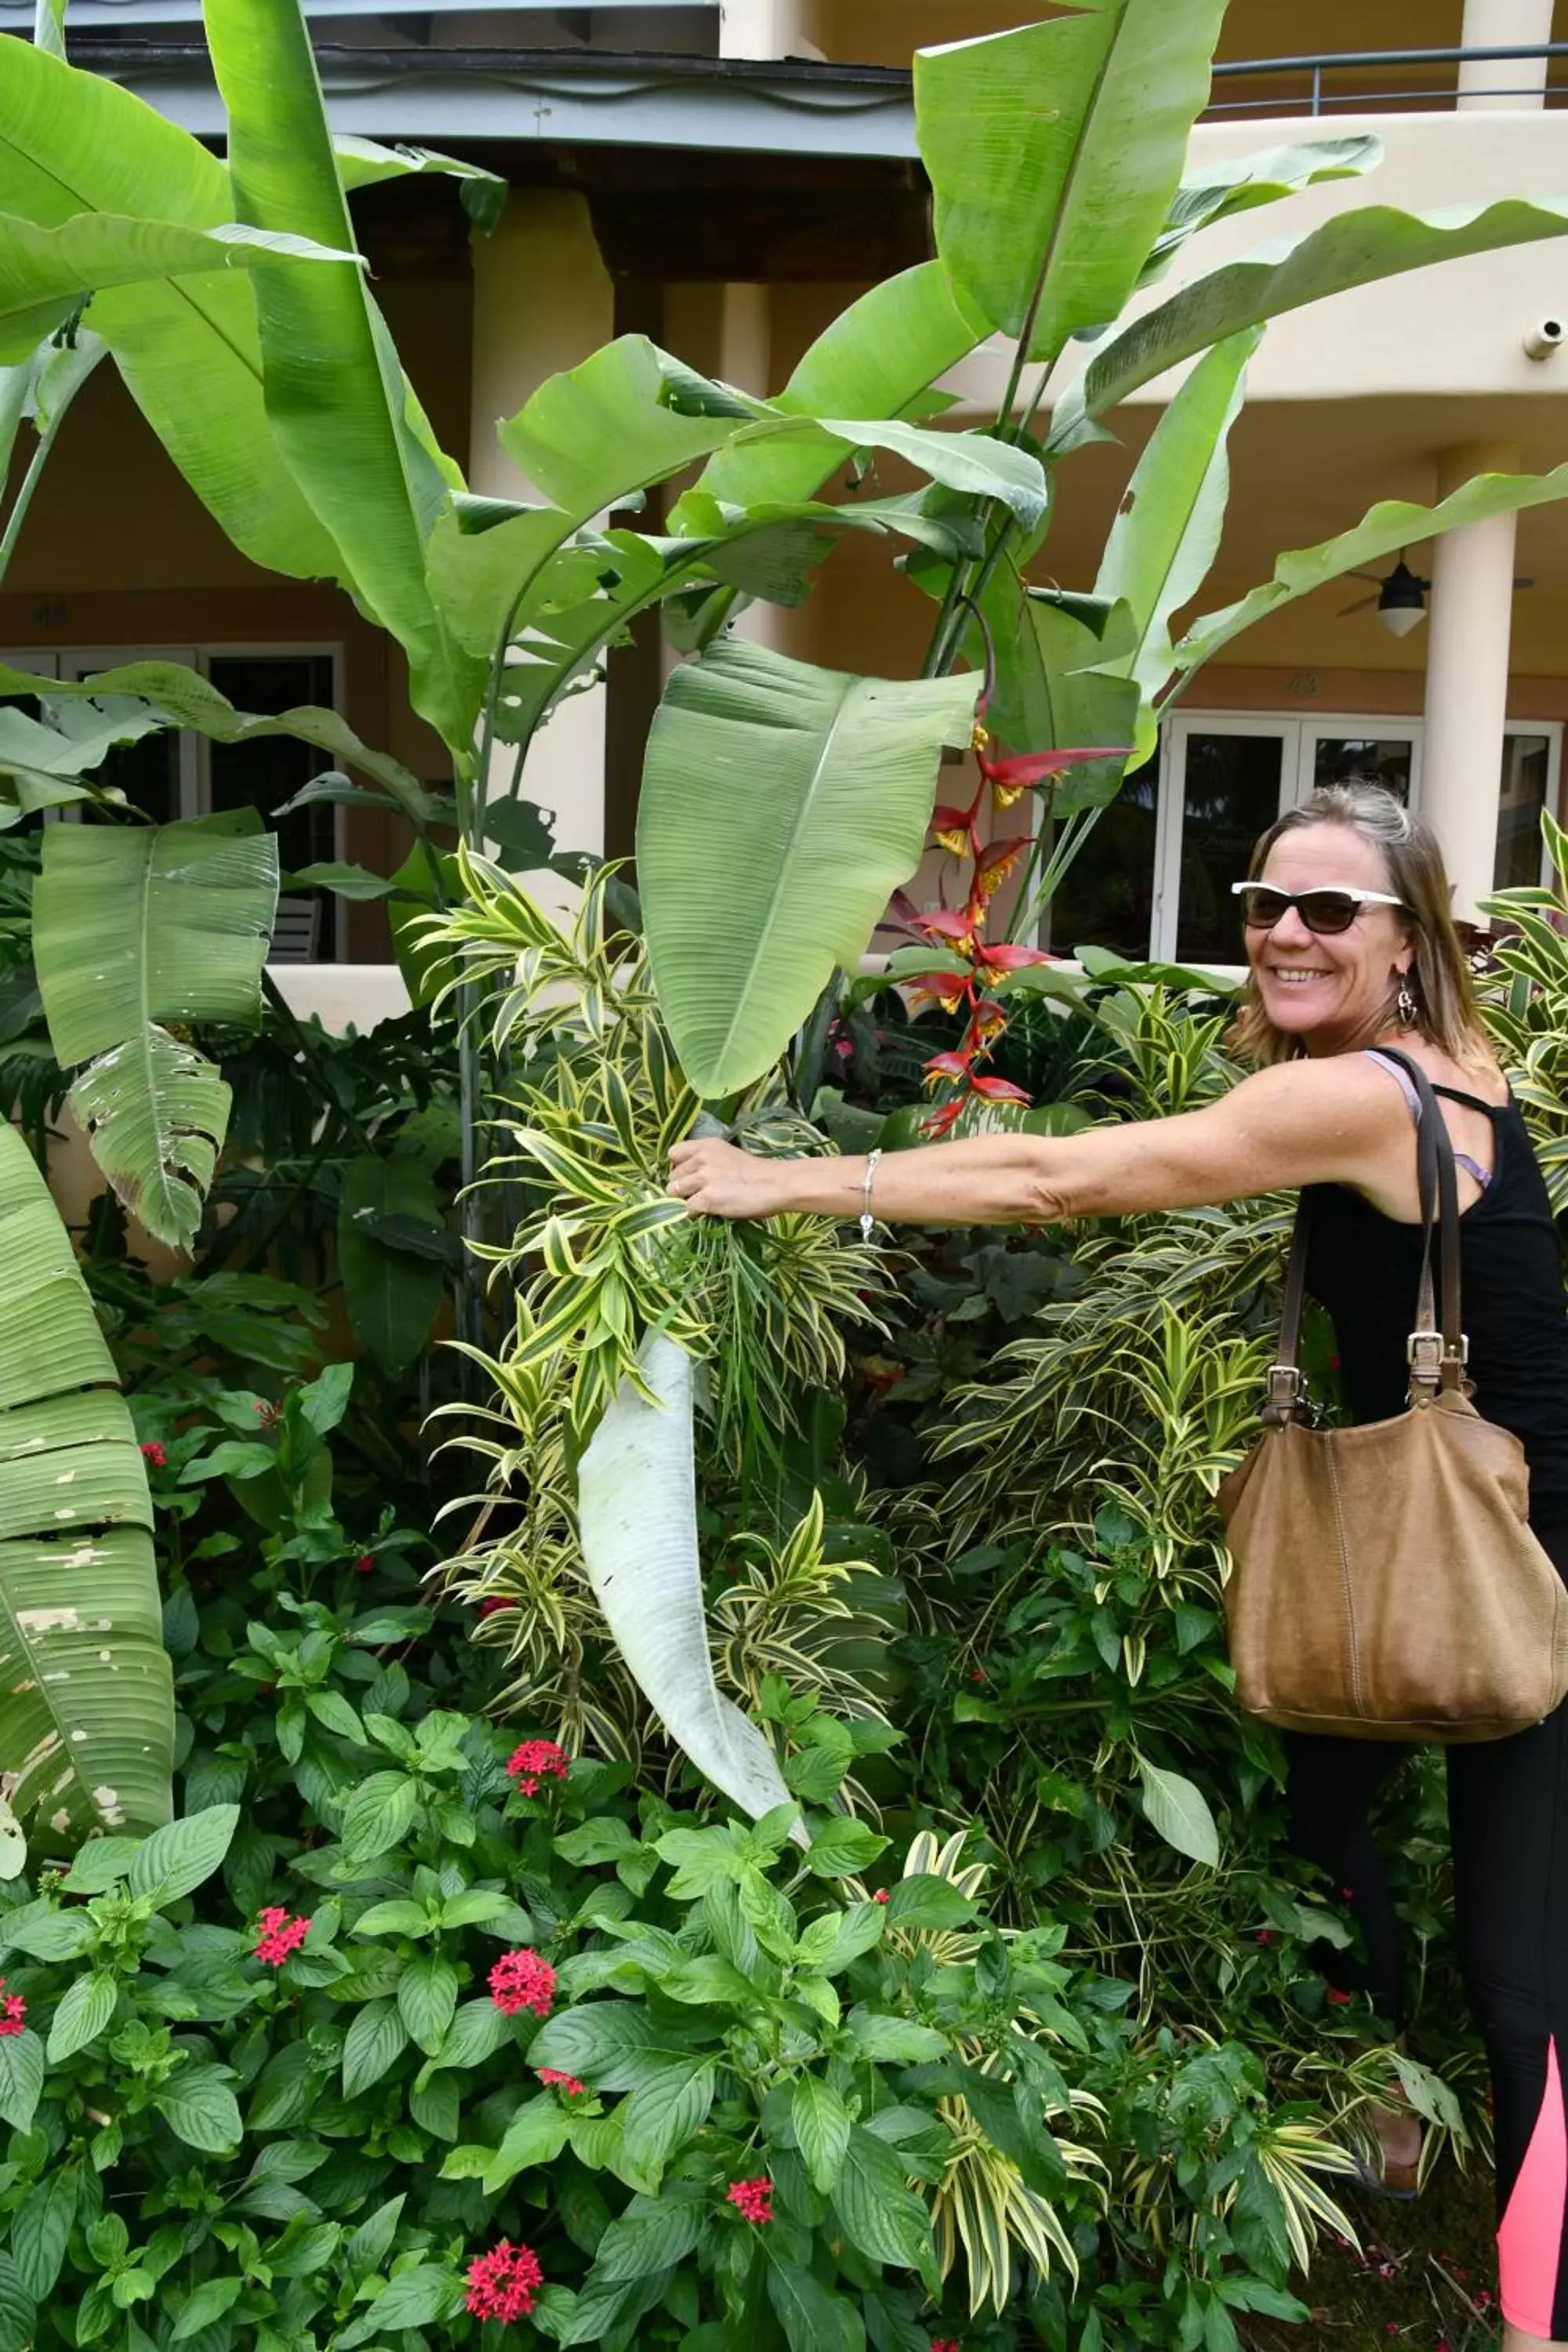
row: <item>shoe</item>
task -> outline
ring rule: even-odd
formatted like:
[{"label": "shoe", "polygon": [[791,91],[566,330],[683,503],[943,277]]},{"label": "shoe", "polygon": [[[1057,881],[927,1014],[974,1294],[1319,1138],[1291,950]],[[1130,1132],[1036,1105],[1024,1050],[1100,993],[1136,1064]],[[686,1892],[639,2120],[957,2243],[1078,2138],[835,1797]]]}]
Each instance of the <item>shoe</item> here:
[{"label": "shoe", "polygon": [[1389,2200],[1404,2202],[1414,2201],[1418,2192],[1419,2161],[1395,2163],[1384,2157],[1376,2163],[1360,2154],[1353,2156],[1352,2178],[1365,2193]]}]

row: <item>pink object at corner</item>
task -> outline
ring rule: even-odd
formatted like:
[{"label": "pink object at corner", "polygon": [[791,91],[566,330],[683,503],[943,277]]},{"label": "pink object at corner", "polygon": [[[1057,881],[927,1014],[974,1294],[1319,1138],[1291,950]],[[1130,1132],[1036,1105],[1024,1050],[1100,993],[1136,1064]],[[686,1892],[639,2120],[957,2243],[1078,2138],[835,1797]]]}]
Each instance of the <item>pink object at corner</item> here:
[{"label": "pink object at corner", "polygon": [[1526,2156],[1500,2225],[1498,2235],[1500,2298],[1506,2321],[1524,2334],[1550,2341],[1563,2246],[1564,2218],[1568,2206],[1568,2137],[1555,2038],[1549,2042],[1546,2083],[1542,2105]]}]

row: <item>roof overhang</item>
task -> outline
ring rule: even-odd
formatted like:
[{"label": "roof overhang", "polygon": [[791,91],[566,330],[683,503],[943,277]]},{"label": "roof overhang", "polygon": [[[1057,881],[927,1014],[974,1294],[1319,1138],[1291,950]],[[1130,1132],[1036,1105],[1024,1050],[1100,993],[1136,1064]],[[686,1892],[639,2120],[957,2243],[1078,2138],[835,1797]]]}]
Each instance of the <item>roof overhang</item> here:
[{"label": "roof overhang", "polygon": [[[332,127],[341,133],[441,144],[528,142],[911,159],[917,157],[910,76],[896,70],[788,60],[765,62],[486,48],[319,47],[316,55]],[[73,41],[74,61],[105,73],[199,137],[222,139],[226,121],[205,45],[197,41],[152,37],[138,42]]]}]

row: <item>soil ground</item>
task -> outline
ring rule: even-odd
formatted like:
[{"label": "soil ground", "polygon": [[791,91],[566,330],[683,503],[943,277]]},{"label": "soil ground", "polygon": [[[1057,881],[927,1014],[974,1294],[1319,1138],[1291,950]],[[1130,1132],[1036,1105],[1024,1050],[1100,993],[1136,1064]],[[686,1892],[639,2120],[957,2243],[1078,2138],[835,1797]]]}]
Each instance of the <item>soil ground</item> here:
[{"label": "soil ground", "polygon": [[1295,2289],[1312,2307],[1312,2320],[1292,2326],[1256,2324],[1245,2340],[1258,2352],[1371,2352],[1402,2345],[1407,2352],[1491,2352],[1501,2338],[1497,2317],[1493,2200],[1489,2171],[1473,2159],[1468,2173],[1444,2163],[1415,2202],[1404,2204],[1347,2192],[1342,2200],[1362,2240],[1360,2252],[1327,2242],[1316,2255],[1309,2280]]}]

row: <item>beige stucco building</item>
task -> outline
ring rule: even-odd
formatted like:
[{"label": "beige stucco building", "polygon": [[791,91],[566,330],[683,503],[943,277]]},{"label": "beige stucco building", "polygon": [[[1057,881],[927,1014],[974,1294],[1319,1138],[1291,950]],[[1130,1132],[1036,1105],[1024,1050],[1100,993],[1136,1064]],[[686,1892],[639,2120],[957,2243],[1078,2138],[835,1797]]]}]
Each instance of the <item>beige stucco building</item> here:
[{"label": "beige stucco building", "polygon": [[[696,365],[760,393],[777,390],[811,339],[863,285],[930,250],[908,79],[913,48],[1034,18],[1030,0],[606,0],[595,5],[480,10],[421,0],[307,0],[336,128],[447,149],[506,174],[514,193],[495,235],[471,235],[449,181],[414,179],[354,200],[378,294],[436,428],[479,491],[519,490],[491,429],[542,380],[618,331],[645,331]],[[1102,823],[1062,895],[1051,938],[1229,961],[1205,908],[1258,826],[1321,777],[1372,765],[1436,822],[1467,907],[1494,881],[1533,878],[1540,805],[1559,806],[1568,690],[1568,506],[1555,506],[1405,551],[1425,600],[1380,613],[1378,581],[1342,583],[1283,610],[1199,676],[1164,727],[1159,754]],[[1324,540],[1384,496],[1426,502],[1476,468],[1543,470],[1568,459],[1568,238],[1404,278],[1281,320],[1253,365],[1251,402],[1232,439],[1234,493],[1208,605],[1265,579],[1278,550]],[[224,541],[106,368],[73,412],[0,599],[0,651],[47,675],[81,675],[129,653],[177,650],[250,709],[332,698],[364,737],[437,776],[440,749],[409,716],[395,652],[336,593],[259,573]],[[1200,239],[1202,268],[1368,198],[1420,208],[1568,190],[1567,8],[1535,0],[1233,0],[1197,157],[1372,128],[1388,149],[1376,180],[1326,186]],[[556,812],[563,846],[629,851],[643,740],[670,656],[647,634],[545,730],[524,788]],[[805,658],[896,676],[919,667],[930,608],[875,542],[850,540],[799,611],[754,608],[746,625]],[[222,130],[195,0],[73,0],[71,48],[203,135]],[[358,906],[319,918],[304,904],[290,940],[296,997],[362,1023],[396,996],[380,909]],[[1131,462],[1171,387],[1156,383],[1118,415],[1120,443],[1074,461],[1040,570],[1066,586],[1088,587]],[[235,755],[190,741],[135,747],[141,797],[172,815],[240,794],[275,807],[297,781],[287,746]],[[403,852],[389,821],[356,810],[298,819],[285,862],[342,854],[389,872]],[[982,352],[952,379],[963,418],[992,410],[1007,370],[1001,350]],[[33,0],[0,0],[0,24],[26,29]]]}]

